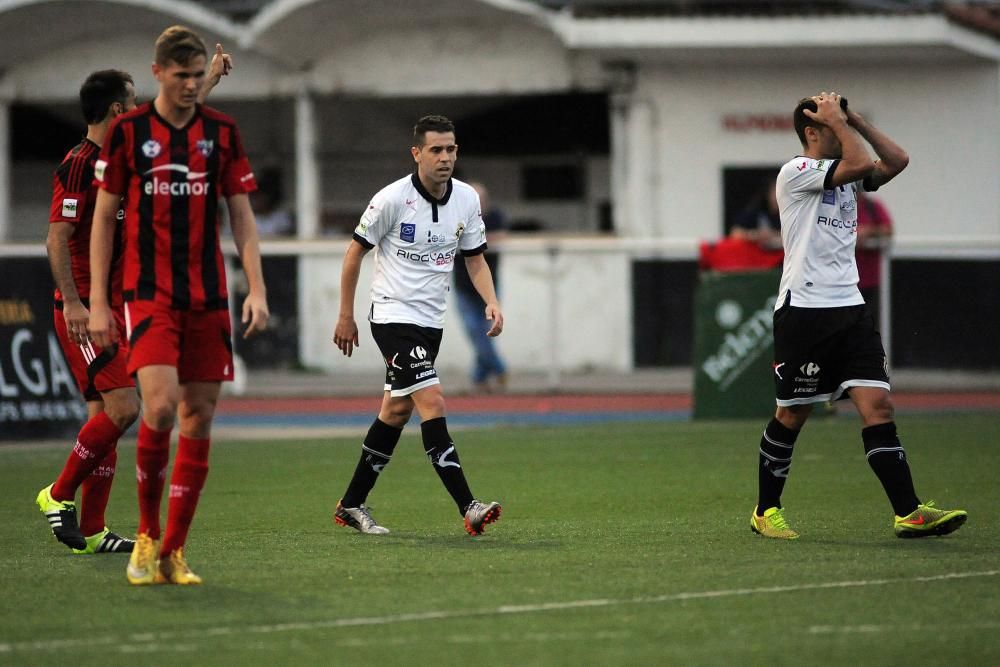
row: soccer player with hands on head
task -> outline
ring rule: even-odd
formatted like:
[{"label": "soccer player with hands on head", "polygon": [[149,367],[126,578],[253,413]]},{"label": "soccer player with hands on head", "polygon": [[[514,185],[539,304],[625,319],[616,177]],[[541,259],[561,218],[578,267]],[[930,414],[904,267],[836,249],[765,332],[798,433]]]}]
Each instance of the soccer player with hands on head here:
[{"label": "soccer player with hands on head", "polygon": [[[859,290],[855,254],[858,190],[873,191],[892,180],[908,165],[909,157],[900,146],[854,111],[838,93],[824,93],[800,100],[793,111],[793,123],[803,151],[780,169],[776,187],[785,257],[774,314],[774,375],[777,409],[760,440],[758,475],[759,499],[751,518],[751,530],[765,537],[783,539],[799,538],[786,519],[780,497],[790,469],[795,443],[815,404],[850,397],[863,421],[861,435],[867,461],[884,488],[894,512],[893,530],[898,537],[907,538],[951,534],[967,520],[966,511],[938,509],[932,502],[922,503],[916,494],[905,452],[897,434],[885,352],[873,318]],[[879,158],[873,162],[866,141]]]}]

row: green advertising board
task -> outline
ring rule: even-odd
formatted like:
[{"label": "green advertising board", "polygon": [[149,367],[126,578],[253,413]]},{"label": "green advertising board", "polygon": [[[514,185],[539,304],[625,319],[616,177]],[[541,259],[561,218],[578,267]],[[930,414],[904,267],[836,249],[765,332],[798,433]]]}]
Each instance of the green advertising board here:
[{"label": "green advertising board", "polygon": [[739,418],[766,418],[775,411],[774,386],[772,378],[773,348],[773,312],[781,270],[724,273],[702,272],[695,295],[694,368],[694,419]]}]

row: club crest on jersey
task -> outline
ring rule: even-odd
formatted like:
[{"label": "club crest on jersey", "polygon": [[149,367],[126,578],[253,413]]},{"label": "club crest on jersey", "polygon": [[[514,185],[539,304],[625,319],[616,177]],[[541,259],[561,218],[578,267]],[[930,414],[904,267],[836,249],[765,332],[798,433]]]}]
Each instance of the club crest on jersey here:
[{"label": "club crest on jersey", "polygon": [[400,229],[400,239],[407,242],[414,242],[415,239],[416,225],[411,223],[402,223]]},{"label": "club crest on jersey", "polygon": [[196,143],[197,150],[206,158],[210,156],[214,149],[214,140],[208,139],[204,139],[202,140],[198,140]]},{"label": "club crest on jersey", "polygon": [[155,158],[162,152],[162,147],[160,143],[154,139],[150,139],[142,144],[142,150],[144,155],[148,158]]},{"label": "club crest on jersey", "polygon": [[822,200],[822,204],[835,204],[835,190],[824,190]]}]

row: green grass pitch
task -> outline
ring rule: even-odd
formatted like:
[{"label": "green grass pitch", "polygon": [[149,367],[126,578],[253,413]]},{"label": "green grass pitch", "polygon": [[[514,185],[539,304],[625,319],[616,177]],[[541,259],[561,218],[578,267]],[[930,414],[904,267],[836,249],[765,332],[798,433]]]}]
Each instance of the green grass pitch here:
[{"label": "green grass pitch", "polygon": [[[334,526],[330,516],[359,455],[359,439],[219,443],[187,548],[188,560],[206,582],[203,587],[130,587],[124,578],[125,556],[75,556],[53,540],[32,499],[57,472],[70,447],[0,447],[0,587],[0,664],[193,664],[496,665],[669,664],[854,665],[1000,664],[1000,495],[997,490],[1000,421],[994,414],[904,416],[898,420],[921,498],[969,510],[970,520],[959,532],[945,538],[899,541],[891,532],[891,509],[865,461],[856,418],[815,419],[802,434],[784,500],[789,519],[803,537],[794,543],[765,540],[750,533],[748,517],[755,501],[757,442],[765,422],[632,424],[549,428],[506,427],[453,433],[473,489],[480,499],[503,501],[504,515],[483,537],[472,539],[424,456],[414,426],[408,429],[369,501],[374,515],[393,534],[377,538]],[[135,530],[134,446],[123,446],[108,518],[112,528],[128,534]]]}]

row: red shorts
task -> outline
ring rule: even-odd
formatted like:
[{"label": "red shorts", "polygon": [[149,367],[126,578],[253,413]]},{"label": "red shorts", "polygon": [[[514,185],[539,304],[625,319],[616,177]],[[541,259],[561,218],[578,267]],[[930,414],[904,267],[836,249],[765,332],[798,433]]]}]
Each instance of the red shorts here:
[{"label": "red shorts", "polygon": [[129,343],[128,371],[133,374],[143,367],[154,365],[175,366],[180,383],[191,382],[231,381],[233,377],[233,361],[230,314],[228,310],[191,311],[174,309],[152,301],[132,301],[125,304],[126,327]]},{"label": "red shorts", "polygon": [[[83,345],[70,341],[62,309],[57,307],[54,311],[54,323],[58,339],[80,391],[86,401],[101,400],[101,393],[120,388],[136,386],[127,370],[126,363],[129,350],[127,339],[121,339],[118,343],[107,348],[98,347],[91,342]],[[112,313],[119,330],[124,330],[124,312],[120,309],[113,309]]]}]

